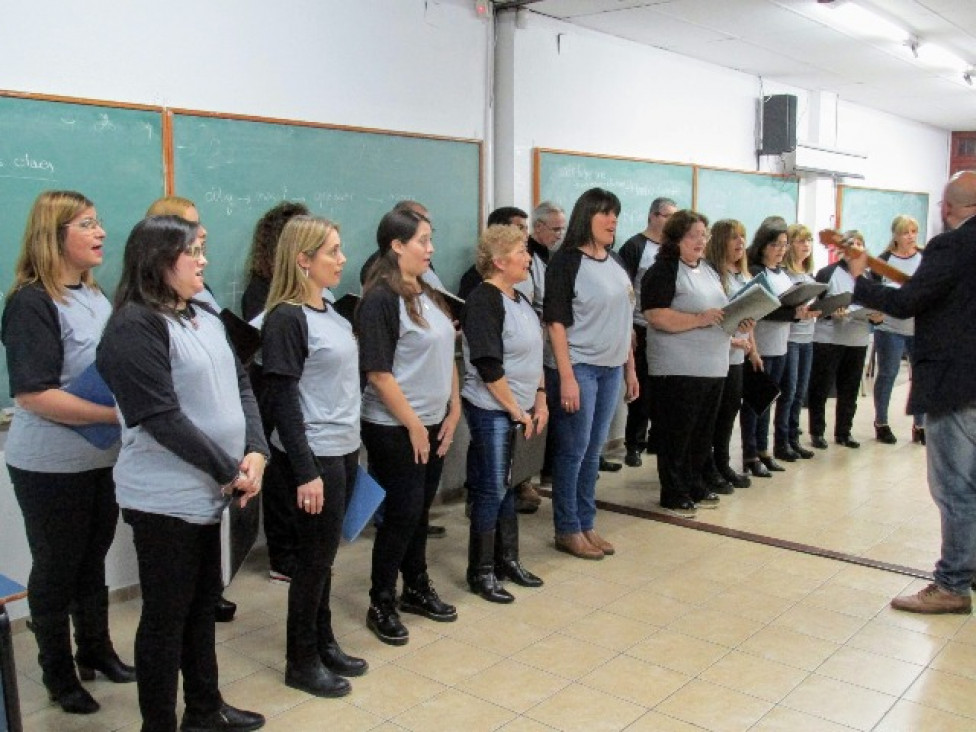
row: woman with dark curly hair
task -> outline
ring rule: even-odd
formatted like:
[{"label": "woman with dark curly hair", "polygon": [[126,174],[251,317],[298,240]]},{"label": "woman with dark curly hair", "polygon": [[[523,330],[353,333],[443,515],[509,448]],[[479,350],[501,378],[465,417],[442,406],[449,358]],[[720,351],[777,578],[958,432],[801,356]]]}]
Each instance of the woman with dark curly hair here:
[{"label": "woman with dark curly hair", "polygon": [[719,274],[704,261],[708,233],[706,216],[690,210],[682,210],[673,214],[665,225],[662,244],[655,261],[641,281],[642,305],[648,324],[648,366],[655,397],[654,424],[660,425],[662,442],[658,455],[658,473],[661,486],[660,503],[663,509],[680,516],[695,516],[698,508],[717,508],[720,498],[702,481],[703,469],[710,455],[715,422],[729,365],[730,337],[720,326],[728,299]]}]

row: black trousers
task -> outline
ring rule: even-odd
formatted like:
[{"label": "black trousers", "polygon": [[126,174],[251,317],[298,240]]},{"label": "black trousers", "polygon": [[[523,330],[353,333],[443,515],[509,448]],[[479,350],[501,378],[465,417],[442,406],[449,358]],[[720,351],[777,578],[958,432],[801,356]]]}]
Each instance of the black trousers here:
[{"label": "black trousers", "polygon": [[730,442],[736,419],[739,414],[742,403],[743,379],[743,364],[730,365],[728,373],[724,381],[722,392],[716,415],[712,444],[714,463],[716,467],[730,467]]},{"label": "black trousers", "polygon": [[[288,647],[287,652],[289,662],[302,663],[310,661],[317,655],[319,642],[333,640],[329,599],[332,567],[339,547],[342,524],[348,500],[354,486],[358,461],[358,450],[341,457],[316,457],[320,476],[324,484],[323,507],[320,513],[312,514],[302,510],[296,512],[297,562],[289,588],[287,626]],[[292,503],[297,507],[297,483],[286,454],[272,447],[272,464],[281,482],[290,487]]]},{"label": "black trousers", "polygon": [[652,380],[648,373],[647,350],[647,327],[633,325],[635,336],[635,366],[640,389],[638,398],[628,403],[627,408],[627,417],[625,427],[625,446],[628,451],[640,451],[647,447],[648,439],[648,429],[651,422],[651,405],[653,389]]},{"label": "black trousers", "polygon": [[836,386],[836,406],[834,436],[838,438],[850,437],[857,406],[857,399],[867,351],[867,346],[844,346],[814,342],[808,397],[809,428],[811,436],[824,436],[826,427],[826,402],[832,387]]},{"label": "black trousers", "polygon": [[431,452],[427,464],[415,462],[408,432],[405,427],[381,425],[364,421],[362,425],[362,438],[369,455],[370,472],[386,491],[383,519],[377,531],[373,547],[370,598],[374,601],[395,595],[398,572],[402,574],[406,585],[427,571],[426,555],[427,527],[429,510],[437,491],[444,460],[436,455],[440,424],[428,427]]},{"label": "black trousers", "polygon": [[651,380],[655,395],[653,418],[659,429],[660,442],[657,461],[658,473],[661,484],[661,506],[673,508],[685,500],[700,500],[705,492],[701,478],[702,470],[711,453],[716,416],[721,398],[724,378],[680,376],[651,376]]},{"label": "black trousers", "polygon": [[103,591],[105,584],[105,558],[114,539],[119,514],[111,467],[77,473],[46,473],[22,470],[8,465],[8,470],[24,520],[27,538],[32,557],[32,567],[28,582],[28,604],[32,615],[41,616],[68,612],[72,601],[83,599]]},{"label": "black trousers", "polygon": [[176,730],[176,705],[179,674],[182,670],[184,697],[187,711],[196,714],[208,714],[218,709],[222,702],[218,687],[218,672],[215,651],[215,604],[221,593],[219,524],[194,524],[175,517],[124,509],[123,518],[132,527],[138,562],[143,604],[135,645],[139,704],[145,732],[171,732]]},{"label": "black trousers", "polygon": [[[265,472],[261,494],[262,519],[268,551],[270,569],[292,577],[295,570],[298,538],[296,534],[297,508],[294,491],[294,486],[282,481],[282,471],[273,469],[273,460]],[[267,391],[261,367],[253,363],[248,370],[254,393],[259,405],[265,437],[269,444],[274,427],[267,402]]]}]

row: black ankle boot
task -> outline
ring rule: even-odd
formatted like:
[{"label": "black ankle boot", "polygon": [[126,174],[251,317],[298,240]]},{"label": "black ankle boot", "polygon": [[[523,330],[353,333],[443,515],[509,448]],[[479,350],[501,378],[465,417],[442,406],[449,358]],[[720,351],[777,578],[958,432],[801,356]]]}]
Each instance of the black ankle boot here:
[{"label": "black ankle boot", "polygon": [[50,700],[58,703],[67,714],[91,714],[100,710],[100,704],[80,685],[71,655],[70,626],[68,614],[63,612],[32,617],[30,626],[34,632],[38,648],[38,660],[42,670],[42,679]]},{"label": "black ankle boot", "polygon": [[356,677],[364,675],[369,668],[368,664],[364,659],[348,655],[341,649],[336,640],[319,644],[319,652],[323,665],[332,672],[344,677]]},{"label": "black ankle boot", "polygon": [[75,603],[72,613],[75,629],[75,640],[78,649],[75,658],[81,679],[87,681],[94,680],[96,670],[114,683],[132,683],[136,681],[136,671],[134,667],[124,663],[115,652],[109,633],[108,622],[108,589],[103,587],[100,591]]},{"label": "black ankle boot", "polygon": [[369,607],[367,614],[367,626],[382,642],[392,645],[405,645],[409,639],[408,629],[403,625],[397,612],[395,602],[392,596],[385,595],[374,600]]},{"label": "black ankle boot", "polygon": [[802,446],[797,439],[789,442],[790,448],[802,459],[810,459],[815,456],[815,452],[807,449]]},{"label": "black ankle boot", "polygon": [[466,576],[467,582],[471,591],[487,601],[502,604],[507,604],[514,601],[514,597],[500,585],[495,575],[493,563],[493,556],[495,545],[495,531],[477,532],[471,527],[469,534],[468,566]]},{"label": "black ankle boot", "polygon": [[442,601],[435,590],[427,573],[424,572],[405,584],[400,600],[400,607],[402,611],[421,615],[439,622],[454,622],[457,618],[456,608]]},{"label": "black ankle boot", "polygon": [[518,519],[516,515],[498,517],[495,540],[495,558],[494,562],[495,576],[499,579],[507,579],[521,586],[533,588],[543,586],[543,580],[526,569],[521,565],[519,550],[519,530]]},{"label": "black ankle boot", "polygon": [[285,684],[291,688],[295,688],[315,696],[332,698],[346,696],[351,690],[351,685],[346,679],[326,668],[319,657],[315,657],[302,662],[293,662],[289,660],[286,667]]}]

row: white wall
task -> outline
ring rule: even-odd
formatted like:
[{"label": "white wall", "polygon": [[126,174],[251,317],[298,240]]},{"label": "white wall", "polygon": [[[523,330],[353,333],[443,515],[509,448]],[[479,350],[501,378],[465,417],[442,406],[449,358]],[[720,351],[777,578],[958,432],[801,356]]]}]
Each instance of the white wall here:
[{"label": "white wall", "polygon": [[92,0],[82,6],[64,1],[6,0],[3,5],[4,40],[0,47],[0,88],[6,89],[325,122],[475,138],[484,137],[484,106],[489,22],[476,17],[470,0],[286,0],[274,3],[256,0],[169,0],[165,2],[132,2],[128,0]]}]

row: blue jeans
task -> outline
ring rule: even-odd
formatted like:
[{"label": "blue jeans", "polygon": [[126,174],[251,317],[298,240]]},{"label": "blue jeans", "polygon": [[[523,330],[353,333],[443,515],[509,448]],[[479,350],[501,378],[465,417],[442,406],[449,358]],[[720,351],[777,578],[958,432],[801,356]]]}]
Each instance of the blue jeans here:
[{"label": "blue jeans", "polygon": [[935,582],[945,590],[968,597],[976,568],[976,406],[971,405],[943,415],[928,415],[926,423],[928,475],[930,492],[941,514],[942,540],[941,556],[936,564],[934,575]]},{"label": "blue jeans", "polygon": [[[743,402],[740,413],[740,430],[742,443],[743,457],[745,461],[754,460],[759,453],[766,454],[768,450],[770,414],[773,406],[768,407],[762,414],[757,415],[747,402]],[[763,356],[763,369],[779,386],[783,392],[783,378],[786,362],[786,355],[781,356]],[[748,361],[743,368],[752,368]]]},{"label": "blue jeans", "polygon": [[509,484],[510,457],[513,422],[506,411],[482,409],[464,400],[462,404],[471,437],[469,452],[469,466],[474,468],[475,482],[469,485],[469,497],[471,504],[471,527],[477,533],[493,532],[500,515],[515,515],[514,495]]},{"label": "blue jeans", "polygon": [[782,382],[782,393],[777,400],[774,427],[774,446],[784,446],[799,440],[800,416],[809,382],[813,348],[813,343],[797,343],[789,341]]},{"label": "blue jeans", "polygon": [[600,455],[608,434],[610,423],[620,400],[623,366],[607,367],[584,364],[573,364],[573,371],[580,391],[580,409],[574,413],[567,413],[562,408],[560,396],[560,379],[556,369],[546,369],[546,383],[555,450],[553,461],[553,502],[555,530],[557,534],[570,534],[593,529],[596,511],[595,490]]},{"label": "blue jeans", "polygon": [[[887,424],[889,403],[894,384],[900,367],[903,355],[907,352],[910,361],[914,363],[914,336],[908,336],[875,329],[874,342],[877,359],[876,376],[873,395],[875,407],[875,420],[877,424]],[[913,414],[913,424],[920,428],[925,420],[923,414]]]}]

